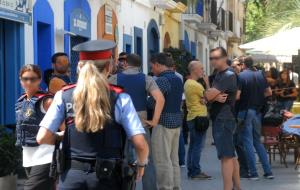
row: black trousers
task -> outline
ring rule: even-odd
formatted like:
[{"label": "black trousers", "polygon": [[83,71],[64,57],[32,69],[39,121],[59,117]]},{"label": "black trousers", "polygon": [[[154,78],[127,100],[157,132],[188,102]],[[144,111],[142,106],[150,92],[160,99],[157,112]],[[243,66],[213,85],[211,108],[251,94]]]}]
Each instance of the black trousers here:
[{"label": "black trousers", "polygon": [[50,164],[46,164],[42,165],[39,165],[25,168],[27,179],[24,184],[24,190],[54,190],[55,184],[55,183],[54,179],[50,178],[49,175],[50,168]]},{"label": "black trousers", "polygon": [[107,180],[98,180],[97,175],[96,177],[96,172],[90,172],[81,170],[73,169],[67,169],[60,177],[58,188],[60,190],[100,190],[98,189],[105,190],[120,190],[122,189],[122,185],[120,179],[119,181],[120,176],[115,176],[111,179]]}]

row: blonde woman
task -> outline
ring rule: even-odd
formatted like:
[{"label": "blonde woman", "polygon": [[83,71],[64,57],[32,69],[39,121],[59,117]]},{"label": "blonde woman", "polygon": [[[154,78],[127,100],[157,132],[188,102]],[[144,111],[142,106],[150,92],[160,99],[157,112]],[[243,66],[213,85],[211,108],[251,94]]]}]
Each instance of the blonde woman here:
[{"label": "blonde woman", "polygon": [[65,155],[66,168],[59,181],[59,189],[101,189],[118,190],[122,189],[121,168],[121,163],[123,156],[123,143],[126,137],[122,136],[124,130],[129,138],[131,138],[137,152],[138,160],[138,180],[142,177],[147,162],[148,150],[148,146],[144,138],[145,132],[128,94],[122,93],[122,89],[114,86],[109,86],[107,79],[111,66],[112,49],[116,46],[113,42],[96,40],[77,45],[74,50],[80,51],[79,76],[78,81],[76,85],[69,85],[55,95],[53,105],[49,108],[49,112],[41,123],[41,127],[36,140],[41,144],[52,144],[61,135],[56,135],[55,132],[62,122],[66,122],[66,129],[63,141],[63,148]]}]

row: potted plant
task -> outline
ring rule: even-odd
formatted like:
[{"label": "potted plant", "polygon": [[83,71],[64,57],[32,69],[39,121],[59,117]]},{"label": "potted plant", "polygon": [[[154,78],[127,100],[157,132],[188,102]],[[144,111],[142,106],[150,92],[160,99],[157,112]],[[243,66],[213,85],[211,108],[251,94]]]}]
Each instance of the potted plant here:
[{"label": "potted plant", "polygon": [[20,163],[20,157],[21,159],[20,151],[15,145],[15,136],[12,130],[3,126],[0,126],[0,189],[11,190],[16,190],[17,183],[16,170],[17,170]]}]

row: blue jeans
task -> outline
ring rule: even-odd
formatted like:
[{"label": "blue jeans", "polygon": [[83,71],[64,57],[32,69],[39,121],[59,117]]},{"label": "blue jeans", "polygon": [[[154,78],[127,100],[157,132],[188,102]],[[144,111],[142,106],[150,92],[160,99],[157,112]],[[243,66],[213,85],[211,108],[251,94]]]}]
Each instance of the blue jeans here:
[{"label": "blue jeans", "polygon": [[249,172],[251,176],[257,176],[256,161],[256,159],[254,149],[254,147],[256,151],[262,164],[265,174],[270,174],[271,172],[272,174],[270,165],[268,161],[268,158],[266,150],[260,140],[261,136],[261,113],[259,113],[255,110],[249,108],[248,112],[245,111],[239,112],[239,115],[245,115],[247,112],[246,120],[245,121],[245,125],[242,131],[242,135],[244,142],[245,153],[247,158],[248,168],[249,166]]},{"label": "blue jeans", "polygon": [[200,132],[195,129],[195,120],[188,121],[188,125],[190,133],[190,143],[188,151],[187,164],[188,172],[188,176],[191,177],[195,176],[201,173],[200,160],[202,149],[204,148],[206,136],[206,131],[204,132]]},{"label": "blue jeans", "polygon": [[184,139],[183,130],[181,130],[179,140],[179,149],[178,153],[179,157],[179,163],[180,167],[181,165],[185,165],[185,153],[186,155],[185,150],[185,144]]}]

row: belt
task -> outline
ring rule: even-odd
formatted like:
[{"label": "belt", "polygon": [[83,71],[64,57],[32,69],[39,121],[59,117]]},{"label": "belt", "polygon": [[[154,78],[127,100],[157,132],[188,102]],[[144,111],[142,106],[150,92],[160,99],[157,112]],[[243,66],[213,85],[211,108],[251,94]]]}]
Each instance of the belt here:
[{"label": "belt", "polygon": [[91,172],[95,171],[95,165],[96,161],[81,161],[75,160],[71,160],[67,162],[67,168],[71,169],[80,170],[84,171]]}]

